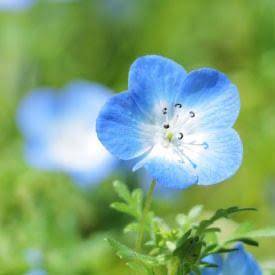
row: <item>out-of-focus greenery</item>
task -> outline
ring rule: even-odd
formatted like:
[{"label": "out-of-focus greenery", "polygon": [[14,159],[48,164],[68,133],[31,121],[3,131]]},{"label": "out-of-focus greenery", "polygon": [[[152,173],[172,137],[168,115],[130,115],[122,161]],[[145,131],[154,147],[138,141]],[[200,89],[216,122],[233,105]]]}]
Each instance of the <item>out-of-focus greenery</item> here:
[{"label": "out-of-focus greenery", "polygon": [[[80,189],[64,175],[37,171],[25,163],[22,149],[23,141],[15,123],[16,109],[20,100],[30,89],[41,86],[62,87],[71,80],[80,78],[102,83],[119,92],[127,88],[127,73],[130,65],[136,57],[147,54],[161,54],[180,62],[188,71],[203,66],[213,67],[225,72],[239,88],[242,101],[241,113],[236,126],[244,142],[244,162],[236,176],[222,184],[209,187],[193,187],[180,193],[176,198],[156,198],[154,208],[162,217],[185,211],[195,204],[204,204],[206,209],[213,210],[234,205],[259,208],[258,213],[240,215],[239,221],[251,220],[258,227],[275,224],[275,153],[275,83],[275,2],[271,0],[216,0],[210,1],[196,0],[192,1],[138,0],[81,0],[77,1],[41,1],[28,10],[17,12],[0,12],[0,225],[0,274],[23,274],[30,268],[26,258],[26,250],[31,248],[41,250],[43,255],[42,267],[50,274],[129,274],[127,269],[116,257],[104,238],[121,231],[126,217],[117,214],[107,206],[114,198],[110,179],[87,192]],[[259,260],[274,259],[274,240],[261,241],[260,248],[251,250]],[[136,184],[132,178],[128,177],[128,184]]]}]

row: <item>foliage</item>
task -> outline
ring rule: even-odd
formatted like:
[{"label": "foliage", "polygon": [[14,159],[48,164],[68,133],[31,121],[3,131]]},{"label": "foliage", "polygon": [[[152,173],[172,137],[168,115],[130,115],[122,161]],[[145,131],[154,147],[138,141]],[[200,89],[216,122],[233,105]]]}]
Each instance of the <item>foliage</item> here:
[{"label": "foliage", "polygon": [[[270,228],[259,230],[251,230],[251,227],[241,225],[233,232],[222,241],[218,238],[222,230],[217,222],[222,219],[226,219],[231,220],[235,214],[247,211],[255,211],[255,208],[242,208],[235,206],[218,210],[207,218],[202,218],[203,210],[203,206],[197,205],[190,210],[187,215],[183,214],[177,215],[176,221],[172,226],[167,223],[161,218],[155,215],[151,210],[146,217],[145,230],[147,238],[141,253],[109,237],[108,241],[120,258],[125,260],[130,268],[144,270],[149,274],[161,274],[161,270],[167,269],[168,274],[188,274],[193,271],[196,274],[200,274],[200,270],[205,267],[217,268],[216,266],[204,260],[208,255],[228,253],[235,250],[235,243],[240,242],[252,246],[258,246],[258,242],[253,238],[264,237],[275,237],[275,232],[274,228]],[[140,189],[136,189],[130,192],[126,185],[118,181],[114,181],[114,187],[116,192],[122,201],[113,203],[112,202],[111,207],[118,211],[131,216],[133,220],[124,228],[124,232],[137,234],[139,233],[143,209],[143,194]]]}]

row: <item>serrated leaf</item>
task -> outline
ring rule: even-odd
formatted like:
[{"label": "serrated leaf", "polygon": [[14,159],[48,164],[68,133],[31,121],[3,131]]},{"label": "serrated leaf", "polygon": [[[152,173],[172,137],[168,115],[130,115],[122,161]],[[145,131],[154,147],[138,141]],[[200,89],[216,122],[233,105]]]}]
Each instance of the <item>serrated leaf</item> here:
[{"label": "serrated leaf", "polygon": [[107,240],[114,249],[115,250],[117,255],[121,258],[128,261],[140,261],[145,264],[147,264],[151,266],[155,266],[159,265],[159,263],[156,258],[138,253],[125,245],[111,238],[108,238]]},{"label": "serrated leaf", "polygon": [[240,208],[236,206],[232,207],[231,207],[224,209],[219,209],[208,219],[201,221],[198,227],[197,226],[198,234],[201,234],[205,229],[216,221],[222,218],[230,218],[231,215],[239,212],[248,211],[256,211],[256,209],[254,208]]},{"label": "serrated leaf", "polygon": [[119,202],[115,202],[110,205],[111,207],[112,208],[120,212],[130,215],[134,217],[136,217],[136,214],[134,210],[129,207],[126,203]]},{"label": "serrated leaf", "polygon": [[131,200],[131,196],[130,192],[128,188],[125,184],[120,181],[117,180],[113,182],[113,185],[116,192],[120,198],[127,202],[130,202]]}]

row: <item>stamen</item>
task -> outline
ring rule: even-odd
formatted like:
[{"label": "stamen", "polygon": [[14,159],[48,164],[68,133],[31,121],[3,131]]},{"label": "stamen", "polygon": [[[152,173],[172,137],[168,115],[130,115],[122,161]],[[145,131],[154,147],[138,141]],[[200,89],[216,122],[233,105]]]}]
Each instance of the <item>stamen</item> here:
[{"label": "stamen", "polygon": [[179,162],[182,163],[184,163],[184,161],[182,157],[183,157],[191,164],[194,169],[198,168],[197,167],[197,165],[185,154],[183,150],[178,147],[175,147],[176,151],[176,152],[180,158]]},{"label": "stamen", "polygon": [[168,141],[171,142],[173,138],[173,133],[172,132],[168,132],[166,138],[167,136]]},{"label": "stamen", "polygon": [[184,139],[182,138],[184,137],[183,133],[180,132],[180,134],[179,132],[177,136],[178,140]]},{"label": "stamen", "polygon": [[165,108],[163,108],[162,112],[165,116],[166,115],[168,110],[166,106]]},{"label": "stamen", "polygon": [[192,111],[189,112],[191,118],[194,118],[195,117],[195,113]]},{"label": "stamen", "polygon": [[181,144],[188,146],[202,146],[205,150],[209,148],[209,144],[206,142],[201,143],[197,143],[194,141],[188,143],[186,142],[181,142]]},{"label": "stamen", "polygon": [[167,129],[171,126],[169,124],[165,124],[162,126],[166,129]]},{"label": "stamen", "polygon": [[177,108],[182,108],[182,104],[178,103],[177,102],[174,106]]}]

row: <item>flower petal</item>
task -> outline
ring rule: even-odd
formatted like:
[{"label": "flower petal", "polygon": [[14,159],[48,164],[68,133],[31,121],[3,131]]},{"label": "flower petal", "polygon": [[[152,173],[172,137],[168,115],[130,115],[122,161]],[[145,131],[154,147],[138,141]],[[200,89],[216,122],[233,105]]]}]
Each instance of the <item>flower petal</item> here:
[{"label": "flower petal", "polygon": [[56,110],[55,95],[53,90],[47,89],[38,89],[40,90],[35,90],[25,98],[24,98],[19,107],[17,113],[17,120],[18,126],[24,134],[24,135],[32,138],[39,137],[45,137],[49,132],[44,130],[47,129],[54,119],[56,115]]},{"label": "flower petal", "polygon": [[63,116],[67,119],[72,116],[75,121],[79,116],[82,120],[85,115],[88,117],[89,125],[94,124],[97,116],[100,110],[104,104],[110,98],[114,95],[111,90],[99,84],[93,83],[87,81],[81,80],[71,82],[63,89],[67,92],[60,95],[60,99],[63,105]]},{"label": "flower petal", "polygon": [[188,74],[185,80],[182,91],[177,97],[176,101],[182,104],[184,108],[195,113],[195,117],[189,120],[187,127],[189,128],[191,133],[198,129],[202,130],[224,128],[232,127],[238,116],[240,108],[240,103],[239,94],[236,86],[232,84],[226,76],[218,71],[213,69],[204,68],[192,72]]},{"label": "flower petal", "polygon": [[115,96],[108,101],[102,109],[97,119],[96,127],[98,138],[107,149],[114,155],[121,159],[126,160],[140,156],[149,150],[153,144],[153,133],[152,127],[146,123],[148,121],[133,100],[130,93],[124,92]]},{"label": "flower petal", "polygon": [[209,185],[217,183],[226,179],[233,175],[238,169],[242,161],[243,149],[241,140],[235,130],[230,128],[223,130],[199,133],[185,137],[183,146],[186,154],[196,166],[196,172],[198,176],[198,185]]},{"label": "flower petal", "polygon": [[259,266],[255,260],[252,256],[252,255],[245,251],[242,245],[237,245],[238,251],[232,252],[230,253],[224,263],[223,270],[223,275],[233,275],[231,274],[238,275],[261,275],[262,273]]},{"label": "flower petal", "polygon": [[137,59],[131,66],[129,74],[129,92],[131,92],[134,99],[139,107],[149,116],[153,117],[152,112],[157,111],[161,113],[163,107],[167,107],[173,102],[176,95],[181,91],[183,82],[187,74],[183,67],[171,60],[160,56],[153,55],[149,55]]},{"label": "flower petal", "polygon": [[144,168],[148,171],[152,178],[156,180],[158,184],[168,187],[178,189],[184,189],[192,185],[197,183],[198,179],[193,167],[188,163],[183,164],[179,162],[179,156],[174,152],[172,147],[165,148],[161,145],[155,145],[153,149],[141,160],[135,165],[133,169],[134,171],[144,166]]}]

